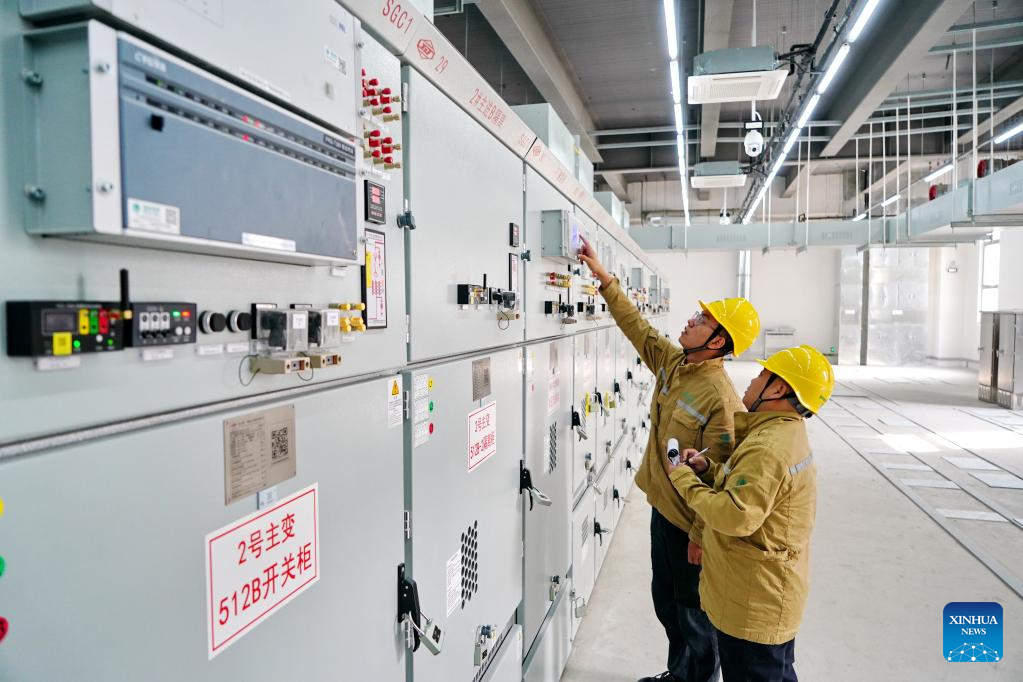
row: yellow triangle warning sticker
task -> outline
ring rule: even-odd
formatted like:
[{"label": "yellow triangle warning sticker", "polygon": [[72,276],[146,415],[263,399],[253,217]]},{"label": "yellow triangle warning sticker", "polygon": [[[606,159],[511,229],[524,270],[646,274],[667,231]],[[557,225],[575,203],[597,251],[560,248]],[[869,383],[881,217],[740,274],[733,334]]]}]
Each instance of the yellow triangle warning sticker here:
[{"label": "yellow triangle warning sticker", "polygon": [[399,389],[398,382],[395,380],[393,383],[391,391],[391,396],[395,396],[399,395]]}]

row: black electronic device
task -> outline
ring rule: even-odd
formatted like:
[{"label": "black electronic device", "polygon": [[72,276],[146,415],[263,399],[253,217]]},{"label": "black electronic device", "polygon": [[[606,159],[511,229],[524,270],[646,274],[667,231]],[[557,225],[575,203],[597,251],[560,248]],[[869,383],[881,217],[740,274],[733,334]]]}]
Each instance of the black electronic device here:
[{"label": "black electronic device", "polygon": [[386,195],[384,186],[367,180],[365,184],[365,220],[370,223],[375,224],[384,224],[386,220]]},{"label": "black electronic device", "polygon": [[520,225],[513,223],[509,223],[509,247],[516,248],[520,247],[521,242],[520,233]]},{"label": "black electronic device", "polygon": [[86,353],[119,351],[123,349],[125,339],[123,313],[119,302],[61,301],[7,301],[6,308],[7,355],[17,357],[71,356]]},{"label": "black electronic device", "polygon": [[131,333],[126,339],[125,346],[144,347],[191,344],[196,342],[198,322],[196,304],[180,302],[131,302],[132,318],[128,323]]}]

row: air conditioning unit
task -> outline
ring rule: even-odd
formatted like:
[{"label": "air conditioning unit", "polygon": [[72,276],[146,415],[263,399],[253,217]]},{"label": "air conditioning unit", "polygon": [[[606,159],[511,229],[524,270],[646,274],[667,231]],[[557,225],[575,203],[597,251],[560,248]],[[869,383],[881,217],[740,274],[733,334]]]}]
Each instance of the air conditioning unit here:
[{"label": "air conditioning unit", "polygon": [[722,161],[720,162],[705,162],[697,164],[690,180],[692,187],[700,189],[736,187],[743,187],[748,176],[742,172],[739,161]]},{"label": "air conditioning unit", "polygon": [[699,104],[772,100],[778,98],[788,73],[788,68],[779,68],[773,46],[735,48],[716,50],[697,55],[694,59],[693,75],[687,78],[688,104]]}]

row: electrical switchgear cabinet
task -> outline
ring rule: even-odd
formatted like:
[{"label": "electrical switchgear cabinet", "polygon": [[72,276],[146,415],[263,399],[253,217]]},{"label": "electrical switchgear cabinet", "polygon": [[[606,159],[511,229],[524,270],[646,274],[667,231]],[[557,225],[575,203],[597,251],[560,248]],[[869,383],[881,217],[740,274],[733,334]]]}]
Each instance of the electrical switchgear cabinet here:
[{"label": "electrical switchgear cabinet", "polygon": [[597,542],[594,536],[594,527],[595,495],[591,487],[587,487],[577,502],[572,514],[572,590],[570,594],[572,601],[572,638],[574,639],[589,601],[595,581],[595,546]]},{"label": "electrical switchgear cabinet", "polygon": [[271,404],[294,405],[297,476],[278,485],[280,499],[317,482],[319,503],[319,581],[267,617],[210,661],[207,654],[204,542],[206,535],[256,511],[255,494],[225,506],[224,419],[246,415],[253,410],[226,412],[91,441],[0,464],[6,510],[0,529],[0,542],[7,568],[0,586],[0,602],[11,627],[0,657],[1,680],[216,681],[241,679],[269,682],[296,677],[296,668],[311,679],[330,679],[343,670],[354,679],[403,680],[405,664],[397,623],[396,568],[405,558],[399,523],[402,511],[402,428],[387,428],[388,380],[377,380]]},{"label": "electrical switchgear cabinet", "polygon": [[509,224],[522,224],[522,161],[414,69],[405,66],[402,75],[408,87],[408,111],[405,127],[407,149],[405,173],[406,189],[417,228],[407,233],[409,297],[411,328],[410,359],[414,361],[436,358],[523,341],[523,319],[499,319],[500,307],[486,302],[461,306],[456,302],[459,284],[507,290],[511,287],[510,255],[520,256],[521,248],[510,246]]},{"label": "electrical switchgear cabinet", "polygon": [[524,682],[553,682],[558,681],[567,664],[571,650],[572,624],[570,585],[566,585],[564,591],[560,596],[552,614],[526,657],[524,663],[523,678]]},{"label": "electrical switchgear cabinet", "polygon": [[601,456],[599,451],[603,446],[600,440],[599,425],[599,410],[594,393],[596,386],[596,369],[597,353],[595,332],[578,334],[573,338],[575,363],[574,367],[573,400],[564,410],[573,423],[573,431],[571,440],[573,451],[573,465],[572,488],[574,499],[578,497],[583,488],[587,486],[590,473],[596,475],[598,471],[597,464]]},{"label": "electrical switchgear cabinet", "polygon": [[572,505],[571,473],[572,469],[572,431],[566,408],[572,401],[572,339],[560,339],[527,347],[527,368],[525,414],[525,465],[536,488],[551,499],[551,506],[531,505],[524,499],[524,536],[525,548],[523,613],[522,620],[526,650],[532,646],[542,623],[562,593],[568,591],[568,574],[571,563],[571,538],[570,517]]},{"label": "electrical switchgear cabinet", "polygon": [[[480,626],[495,626],[500,633],[513,618],[522,596],[522,508],[524,497],[519,491],[523,436],[522,352],[514,349],[404,373],[406,389],[410,391],[411,419],[406,422],[406,462],[412,535],[406,561],[419,587],[421,609],[446,632],[442,653],[434,657],[423,649],[413,655],[414,682],[444,682],[473,679],[480,669],[474,663],[475,636]],[[495,436],[492,452],[487,434]]]},{"label": "electrical switchgear cabinet", "polygon": [[561,260],[542,257],[540,245],[542,238],[542,216],[547,211],[572,211],[571,203],[527,164],[525,168],[526,178],[525,207],[525,227],[526,245],[531,253],[531,260],[526,264],[527,280],[524,309],[527,340],[533,340],[576,331],[580,316],[575,308],[578,299],[571,283],[579,277],[571,273],[579,268],[578,264],[570,265]]},{"label": "electrical switchgear cabinet", "polygon": [[334,0],[304,0],[284,8],[276,4],[241,0],[178,1],[154,0],[19,0],[21,15],[30,20],[50,21],[57,17],[94,16],[116,19],[212,66],[225,75],[343,132],[354,134],[361,93],[356,45],[362,38],[359,22]]}]

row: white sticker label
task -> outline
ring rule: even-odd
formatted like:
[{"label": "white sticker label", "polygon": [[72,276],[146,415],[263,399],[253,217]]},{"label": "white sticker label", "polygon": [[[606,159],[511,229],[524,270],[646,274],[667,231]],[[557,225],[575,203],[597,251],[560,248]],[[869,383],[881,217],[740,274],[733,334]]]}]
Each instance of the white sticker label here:
[{"label": "white sticker label", "polygon": [[306,329],[307,325],[307,314],[298,314],[293,316],[293,329],[299,330]]},{"label": "white sticker label", "polygon": [[207,616],[207,650],[211,659],[319,580],[318,505],[318,484],[313,484],[267,509],[257,511],[205,536]]},{"label": "white sticker label", "polygon": [[248,353],[250,350],[250,342],[237,342],[227,344],[224,351],[228,354],[239,354]]},{"label": "white sticker label", "polygon": [[549,416],[558,410],[560,406],[560,373],[552,373],[548,379],[548,394],[547,415]]},{"label": "white sticker label", "polygon": [[81,367],[81,356],[72,356],[70,357],[40,357],[35,359],[35,366],[38,371],[50,371],[74,369]]},{"label": "white sticker label", "polygon": [[220,355],[224,354],[224,344],[212,344],[210,345],[200,345],[196,346],[196,354],[200,356],[207,356]]},{"label": "white sticker label", "polygon": [[429,423],[417,423],[414,428],[414,447],[418,447],[429,441]]},{"label": "white sticker label", "polygon": [[268,236],[250,233],[242,233],[242,245],[279,251],[295,252],[297,249],[295,241]]},{"label": "white sticker label", "polygon": [[127,198],[127,220],[129,228],[139,229],[170,234],[180,234],[180,210],[177,206],[166,205],[134,198]]},{"label": "white sticker label", "polygon": [[468,418],[468,471],[472,471],[492,456],[497,452],[496,436],[497,418],[496,401],[476,411],[469,413]]},{"label": "white sticker label", "polygon": [[399,383],[396,379],[392,379],[388,385],[387,408],[387,428],[394,428],[401,425],[402,421],[402,398],[401,389]]},{"label": "white sticker label", "polygon": [[145,362],[162,361],[174,359],[174,352],[173,348],[150,348],[148,349],[143,349],[140,354],[141,360]]},{"label": "white sticker label", "polygon": [[462,556],[460,548],[454,555],[447,560],[446,565],[446,616],[450,617],[453,612],[457,607],[461,599],[461,572]]}]

